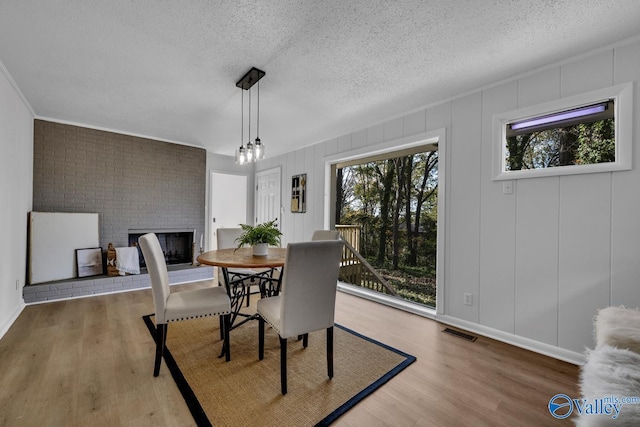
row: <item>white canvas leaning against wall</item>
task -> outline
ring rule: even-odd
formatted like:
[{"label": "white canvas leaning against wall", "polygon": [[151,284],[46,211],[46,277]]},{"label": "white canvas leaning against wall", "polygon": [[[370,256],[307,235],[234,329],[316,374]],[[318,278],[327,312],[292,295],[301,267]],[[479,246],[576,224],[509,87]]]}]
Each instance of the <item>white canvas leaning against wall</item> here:
[{"label": "white canvas leaning against wall", "polygon": [[42,212],[29,212],[29,237],[28,284],[35,284],[57,280],[70,279],[78,276],[75,255],[76,249],[91,248],[99,247],[99,219],[97,213],[64,213]]}]

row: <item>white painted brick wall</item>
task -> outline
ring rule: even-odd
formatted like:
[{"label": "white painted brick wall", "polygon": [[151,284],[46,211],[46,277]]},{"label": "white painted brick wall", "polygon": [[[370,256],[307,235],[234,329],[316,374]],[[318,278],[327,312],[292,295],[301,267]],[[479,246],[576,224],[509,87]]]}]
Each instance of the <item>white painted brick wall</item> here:
[{"label": "white painted brick wall", "polygon": [[128,246],[128,229],[195,229],[197,236],[204,233],[205,219],[206,151],[202,149],[35,119],[34,130],[34,175],[33,210],[47,212],[97,212],[100,216],[100,245],[105,252],[109,241],[116,246]]}]

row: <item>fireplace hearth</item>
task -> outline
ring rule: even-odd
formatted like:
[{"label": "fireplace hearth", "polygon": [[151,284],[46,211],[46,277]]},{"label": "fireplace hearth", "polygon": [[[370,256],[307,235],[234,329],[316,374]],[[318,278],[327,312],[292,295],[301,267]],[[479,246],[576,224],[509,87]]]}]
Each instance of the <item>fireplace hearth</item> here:
[{"label": "fireplace hearth", "polygon": [[163,229],[144,229],[142,230],[129,230],[128,237],[129,246],[137,246],[139,253],[140,267],[146,267],[145,261],[138,244],[138,239],[143,235],[149,233],[156,233],[161,247],[165,256],[165,260],[168,265],[189,264],[193,262],[192,244],[194,241],[195,230],[177,229],[161,230]]}]

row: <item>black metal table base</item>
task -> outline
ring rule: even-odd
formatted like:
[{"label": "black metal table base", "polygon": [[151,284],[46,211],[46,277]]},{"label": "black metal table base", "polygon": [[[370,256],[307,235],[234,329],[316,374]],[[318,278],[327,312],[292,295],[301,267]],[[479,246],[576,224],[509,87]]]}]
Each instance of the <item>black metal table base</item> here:
[{"label": "black metal table base", "polygon": [[[258,314],[247,314],[240,311],[244,305],[249,306],[251,292],[250,290],[251,286],[258,285],[261,298],[279,295],[281,274],[274,278],[275,268],[260,270],[253,273],[249,273],[234,271],[230,271],[226,268],[221,268],[225,283],[227,292],[231,301],[231,311],[229,331],[230,331],[252,320],[258,320]],[[224,357],[224,346],[220,357]],[[238,322],[238,317],[244,318]]]}]

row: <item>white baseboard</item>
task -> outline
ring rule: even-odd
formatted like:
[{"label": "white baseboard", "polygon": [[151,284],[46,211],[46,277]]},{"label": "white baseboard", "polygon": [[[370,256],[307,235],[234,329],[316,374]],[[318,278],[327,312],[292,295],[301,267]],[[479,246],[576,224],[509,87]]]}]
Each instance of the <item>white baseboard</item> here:
[{"label": "white baseboard", "polygon": [[0,340],[4,335],[9,329],[21,313],[25,307],[26,306],[23,300],[22,300],[17,308],[11,316],[1,325],[0,326]]},{"label": "white baseboard", "polygon": [[557,359],[580,366],[584,364],[585,360],[585,354],[575,352],[520,336],[456,318],[445,315],[437,315],[435,319],[439,322],[503,342]]},{"label": "white baseboard", "polygon": [[585,361],[585,356],[584,354],[564,349],[558,347],[478,324],[441,314],[437,314],[435,310],[376,292],[340,282],[337,287],[340,291],[367,299],[399,309],[430,318],[444,324],[452,326],[480,335],[551,357],[560,360],[577,365],[583,365]]}]

